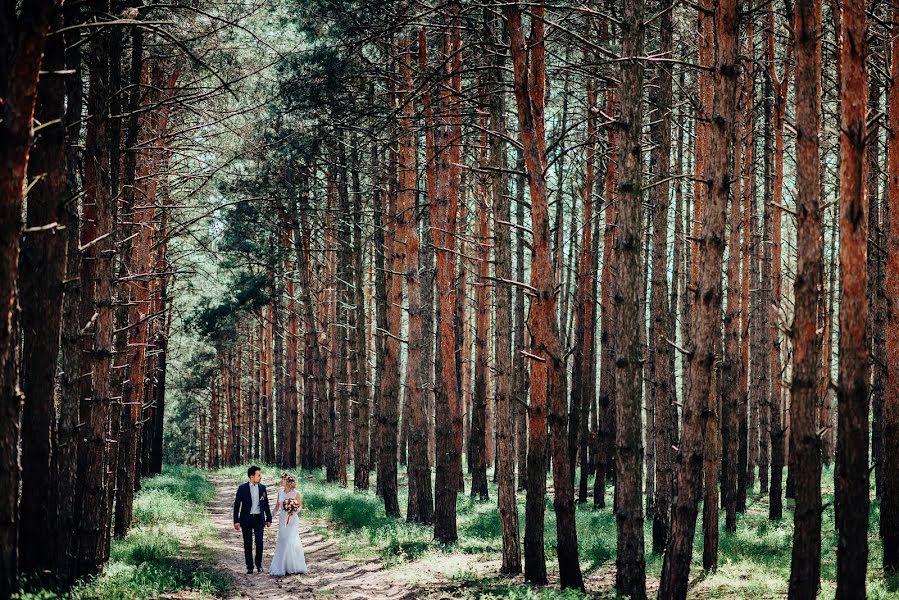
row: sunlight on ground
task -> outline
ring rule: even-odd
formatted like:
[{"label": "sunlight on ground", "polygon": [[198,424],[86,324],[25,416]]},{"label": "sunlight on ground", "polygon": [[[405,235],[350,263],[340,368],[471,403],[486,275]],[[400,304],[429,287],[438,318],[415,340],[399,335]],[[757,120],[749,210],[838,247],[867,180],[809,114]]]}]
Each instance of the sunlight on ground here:
[{"label": "sunlight on ground", "polygon": [[[381,500],[372,492],[361,493],[324,482],[323,472],[299,471],[299,487],[308,509],[304,517],[313,520],[314,529],[334,541],[346,557],[360,559],[379,558],[392,576],[436,597],[561,598],[559,590],[549,587],[535,595],[524,587],[521,576],[510,579],[497,577],[501,559],[501,524],[496,504],[496,483],[490,483],[490,500],[484,502],[460,494],[457,506],[458,543],[448,548],[433,541],[431,528],[386,518]],[[784,598],[789,575],[792,541],[792,501],[785,502],[784,519],[769,522],[767,496],[753,495],[746,514],[738,516],[738,529],[733,535],[724,531],[724,514],[720,513],[719,569],[711,574],[702,572],[702,519],[697,522],[690,598]],[[581,564],[589,591],[614,598],[616,535],[615,517],[610,508],[594,511],[591,503],[578,506],[576,516]],[[831,472],[825,470],[822,560],[822,600],[833,599],[835,588],[835,547]],[[897,586],[883,581],[879,565],[881,549],[877,534],[878,508],[876,502],[872,503],[868,598],[899,599]],[[550,585],[556,585],[555,522],[551,494],[547,497],[544,532]],[[648,594],[656,593],[663,557],[651,553],[651,520],[646,521],[645,531]],[[238,482],[246,479],[244,466],[219,471]],[[399,505],[405,513],[406,500],[405,473],[400,474]],[[524,492],[517,495],[521,535],[524,530]],[[263,467],[266,482],[272,483],[281,470],[271,466]]]}]

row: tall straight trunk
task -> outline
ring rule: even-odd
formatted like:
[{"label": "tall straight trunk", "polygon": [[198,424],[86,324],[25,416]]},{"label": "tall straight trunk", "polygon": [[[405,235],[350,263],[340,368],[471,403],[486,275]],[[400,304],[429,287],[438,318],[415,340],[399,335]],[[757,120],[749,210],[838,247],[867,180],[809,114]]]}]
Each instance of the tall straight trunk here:
[{"label": "tall straight trunk", "polygon": [[350,438],[352,423],[350,417],[350,399],[352,384],[350,362],[350,342],[348,337],[350,330],[351,283],[350,262],[351,247],[350,242],[350,209],[349,186],[346,156],[344,148],[345,138],[343,134],[339,133],[337,156],[339,166],[338,171],[338,199],[339,219],[336,226],[338,244],[337,257],[336,300],[337,327],[336,354],[338,386],[336,402],[339,419],[335,424],[335,437],[337,480],[342,487],[348,484],[347,470],[348,466]]},{"label": "tall straight trunk", "polygon": [[[432,235],[431,222],[430,199],[437,196],[437,165],[435,159],[435,137],[432,102],[432,92],[429,85],[422,90],[422,117],[425,129],[423,141],[425,162],[424,166],[425,190],[424,203],[419,196],[419,206],[422,236],[420,265],[421,275],[421,296],[423,309],[422,320],[422,361],[425,366],[423,386],[424,409],[426,416],[429,467],[434,465],[435,457],[435,435],[434,428],[436,359],[435,350],[435,305],[434,300],[435,278],[435,250]],[[427,39],[424,27],[418,30],[418,66],[422,73],[427,71]]]},{"label": "tall straight trunk", "polygon": [[[137,449],[142,448],[143,412],[149,329],[149,320],[154,307],[150,300],[151,279],[145,275],[151,268],[152,221],[155,211],[157,181],[153,173],[158,167],[157,157],[146,151],[138,151],[137,146],[140,140],[139,129],[148,130],[146,136],[159,132],[160,114],[138,118],[141,106],[141,89],[149,84],[148,68],[143,65],[143,43],[141,30],[135,29],[132,35],[132,50],[130,110],[126,147],[123,195],[125,209],[130,209],[134,238],[131,242],[127,273],[130,278],[123,290],[128,298],[127,320],[128,324],[127,338],[127,377],[124,383],[121,415],[123,423],[119,433],[119,459],[115,508],[115,536],[123,537],[131,524],[134,494],[138,485],[141,458]],[[154,85],[161,77],[161,66],[154,67]]]},{"label": "tall straight trunk", "polygon": [[768,34],[767,38],[769,78],[772,82],[774,91],[773,122],[775,142],[772,190],[773,195],[772,206],[765,208],[771,212],[770,247],[771,257],[770,302],[765,305],[769,307],[770,375],[769,409],[770,413],[770,462],[771,471],[769,497],[769,518],[773,520],[782,518],[783,504],[782,476],[784,465],[784,401],[782,389],[781,337],[780,333],[783,321],[781,304],[782,296],[782,211],[785,150],[784,133],[788,85],[791,73],[790,55],[793,42],[788,46],[784,72],[779,79],[776,72],[774,34],[775,21],[773,5],[768,4]]},{"label": "tall straight trunk", "polygon": [[[542,549],[543,508],[545,494],[546,422],[550,422],[552,445],[552,460],[560,582],[562,587],[583,589],[583,581],[578,560],[572,479],[567,453],[567,402],[564,352],[560,342],[553,285],[554,277],[551,250],[545,172],[546,156],[544,108],[545,86],[544,5],[540,3],[532,8],[530,39],[525,40],[519,6],[507,7],[507,25],[510,41],[519,126],[531,196],[532,236],[531,287],[535,294],[529,317],[529,328],[532,334],[532,383],[531,388],[526,535],[526,581],[545,583],[546,577]],[[537,553],[528,549],[531,544],[540,544]]]},{"label": "tall straight trunk", "polygon": [[406,403],[410,421],[408,425],[409,446],[408,471],[409,488],[407,508],[407,521],[428,524],[432,522],[433,508],[427,447],[427,416],[423,399],[424,365],[422,361],[422,348],[425,342],[422,332],[422,319],[421,282],[419,264],[420,243],[416,209],[417,179],[415,155],[416,145],[413,131],[415,104],[410,95],[413,91],[412,66],[415,59],[411,32],[399,45],[400,59],[400,81],[402,88],[399,93],[403,107],[399,122],[399,187],[397,213],[397,227],[399,243],[405,244],[404,261],[400,269],[404,274],[408,303],[408,349],[406,363]]},{"label": "tall straight trunk", "polygon": [[842,23],[840,55],[841,70],[840,173],[840,277],[842,284],[842,297],[839,314],[839,356],[837,462],[835,475],[836,525],[839,535],[837,550],[837,599],[856,598],[865,594],[868,547],[867,538],[869,507],[868,431],[869,409],[869,354],[865,340],[868,313],[865,298],[867,279],[867,200],[865,192],[865,125],[867,102],[867,75],[865,62],[867,53],[865,3],[859,0],[845,0],[842,5]]},{"label": "tall straight trunk", "polygon": [[[320,466],[316,461],[315,450],[315,423],[321,417],[316,412],[319,406],[319,395],[323,392],[322,383],[318,378],[318,370],[322,360],[317,334],[316,311],[313,291],[311,287],[311,234],[307,219],[309,205],[308,190],[304,190],[301,200],[299,215],[298,241],[296,245],[299,285],[302,296],[304,327],[304,357],[303,386],[304,402],[301,447],[301,463],[304,469],[311,469]],[[363,471],[365,480],[367,480],[367,471]]]},{"label": "tall straight trunk", "polygon": [[265,361],[266,365],[264,380],[265,392],[263,396],[264,408],[264,427],[266,439],[266,455],[265,462],[270,464],[274,463],[276,459],[274,422],[275,394],[274,386],[275,382],[275,352],[273,348],[275,341],[277,310],[273,301],[265,307],[264,332],[266,343]]},{"label": "tall straight trunk", "polygon": [[[671,321],[670,334],[673,340],[677,340],[679,332],[684,326],[681,316],[684,292],[682,288],[686,271],[685,257],[689,248],[687,237],[689,229],[685,227],[684,216],[689,214],[689,199],[685,195],[685,186],[681,177],[674,182],[675,205],[672,260],[672,277],[669,312]],[[690,136],[690,123],[684,109],[678,111],[678,136],[675,172],[682,174],[689,171],[689,167],[685,162],[684,150],[686,137]],[[669,395],[673,403],[680,407],[678,389],[677,372],[681,371],[684,361],[682,353],[672,353],[669,374],[671,379]],[[679,420],[676,408],[672,412],[673,442],[678,439]],[[681,70],[677,89],[684,90],[685,73]],[[672,454],[671,476],[673,485],[674,454]]]},{"label": "tall straight trunk", "polygon": [[219,406],[217,389],[218,385],[216,380],[212,380],[211,389],[208,441],[208,459],[207,466],[211,469],[218,467],[218,438]]},{"label": "tall straight trunk", "polygon": [[[886,365],[884,337],[884,325],[880,309],[883,297],[882,258],[883,237],[881,228],[880,157],[880,120],[876,119],[870,125],[866,134],[867,174],[868,222],[868,254],[867,258],[868,280],[866,288],[869,316],[867,327],[867,337],[871,354],[871,458],[873,466],[875,497],[880,497],[882,478],[882,435],[885,374]],[[869,114],[880,114],[880,82],[872,77],[869,81]]]},{"label": "tall straight trunk", "polygon": [[88,61],[90,70],[87,132],[85,142],[83,220],[80,246],[87,246],[82,261],[82,323],[92,323],[84,342],[83,373],[90,373],[90,377],[83,377],[80,414],[83,425],[80,434],[83,443],[79,445],[77,488],[74,503],[77,551],[75,573],[80,576],[95,574],[101,566],[109,513],[108,491],[112,485],[108,477],[106,444],[111,405],[111,373],[113,348],[113,286],[115,253],[113,239],[117,200],[112,194],[113,183],[110,178],[111,128],[109,100],[115,91],[110,89],[110,57],[113,43],[111,34],[105,33],[94,39]]},{"label": "tall straight trunk", "polygon": [[510,198],[508,194],[506,135],[504,76],[506,53],[501,18],[485,9],[484,13],[487,41],[493,54],[489,82],[492,87],[489,103],[491,135],[489,139],[491,172],[490,191],[494,203],[495,227],[496,320],[495,353],[497,463],[498,503],[502,527],[503,555],[500,573],[504,575],[515,575],[521,573],[521,552],[518,511],[515,495],[514,415],[512,339],[518,334],[512,332],[512,269],[510,220],[511,216]]},{"label": "tall straight trunk", "polygon": [[[618,289],[613,299],[619,331],[629,333],[619,337],[616,352],[615,408],[616,420],[615,443],[615,509],[617,529],[616,591],[639,600],[646,597],[642,491],[643,479],[643,454],[641,405],[642,385],[642,357],[641,336],[635,334],[643,325],[643,315],[639,314],[642,294],[642,178],[643,62],[629,61],[622,64],[620,91],[620,172],[618,184],[618,235],[616,251],[618,265],[617,280]],[[629,0],[624,3],[622,14],[622,48],[624,56],[640,56],[643,52],[643,0]]]},{"label": "tall straight trunk", "polygon": [[257,410],[258,404],[258,353],[256,345],[258,341],[258,333],[251,322],[246,328],[247,348],[249,353],[248,376],[249,381],[248,394],[247,437],[248,450],[247,457],[249,461],[255,462],[259,459],[257,450],[258,434]]},{"label": "tall straight trunk", "polygon": [[820,97],[818,90],[818,79],[820,75],[820,57],[818,43],[820,16],[819,0],[802,0],[796,4],[794,31],[796,38],[796,79],[795,83],[797,148],[797,247],[799,251],[794,291],[793,348],[794,364],[791,389],[791,417],[792,459],[795,487],[794,533],[789,591],[789,598],[816,598],[820,581],[821,527],[821,451],[817,420],[819,368],[821,348],[817,329],[822,286],[824,230],[820,205],[819,140]]},{"label": "tall straight trunk", "polygon": [[337,286],[337,246],[339,242],[336,231],[337,207],[337,197],[338,159],[335,141],[329,148],[330,164],[327,169],[326,178],[327,184],[326,193],[327,201],[324,222],[324,250],[322,254],[323,284],[320,294],[321,321],[326,350],[325,363],[321,366],[324,371],[321,376],[326,385],[327,393],[320,396],[322,403],[320,413],[323,417],[319,434],[322,458],[325,466],[326,481],[332,483],[337,481],[337,429],[339,425],[337,420],[338,356],[338,328],[337,319],[338,307],[336,290]]},{"label": "tall straight trunk", "polygon": [[727,288],[727,303],[724,315],[724,360],[720,367],[721,445],[721,487],[722,505],[725,510],[725,530],[732,533],[736,531],[737,495],[739,460],[739,422],[741,398],[740,377],[742,371],[740,345],[740,301],[742,289],[740,285],[740,246],[742,163],[741,122],[739,117],[734,125],[733,192],[730,201],[728,256],[726,268]]},{"label": "tall straight trunk", "polygon": [[[77,145],[66,144],[66,183],[64,193],[71,201],[63,205],[62,223],[65,227],[66,258],[62,321],[61,366],[59,381],[56,428],[53,447],[51,472],[54,484],[51,489],[56,497],[74,498],[76,489],[79,410],[79,379],[81,358],[79,314],[81,293],[78,275],[81,270],[79,243],[80,233],[77,196],[80,170],[80,149]],[[82,100],[81,57],[80,50],[72,48],[78,35],[71,30],[64,37],[67,48],[64,65],[74,73],[65,82],[66,105],[65,118],[67,135],[72,139],[80,139],[82,117]],[[73,581],[74,547],[72,541],[75,529],[72,511],[59,511],[53,520],[60,551],[55,554],[54,562],[60,583],[65,586]],[[72,25],[80,16],[80,10],[67,7],[64,11],[64,22]]]},{"label": "tall straight trunk", "polygon": [[[609,463],[614,455],[615,418],[614,413],[615,384],[614,367],[617,338],[615,306],[612,299],[617,294],[616,233],[618,215],[617,187],[618,135],[614,127],[609,127],[608,132],[608,146],[612,149],[607,159],[604,200],[604,212],[605,218],[601,280],[602,287],[600,305],[601,322],[600,327],[600,373],[598,407],[599,417],[599,446],[594,484],[594,508],[605,508],[605,484],[607,474],[610,478],[615,474]],[[606,114],[613,114],[617,112],[616,90],[606,89]]]},{"label": "tall straight trunk", "polygon": [[489,296],[490,260],[490,208],[488,196],[489,179],[487,173],[487,125],[485,116],[482,120],[483,128],[481,137],[480,166],[483,172],[478,174],[475,189],[478,225],[476,238],[477,274],[475,296],[475,346],[474,379],[470,432],[470,467],[472,476],[471,495],[484,500],[488,499],[487,468],[487,422],[488,380],[487,375],[489,355],[488,344]]},{"label": "tall straight trunk", "polygon": [[[754,67],[747,65],[741,85],[742,108],[741,127],[743,138],[738,136],[737,143],[745,143],[743,155],[741,176],[742,234],[740,333],[740,356],[738,426],[739,441],[736,512],[745,512],[748,494],[754,482],[755,459],[757,454],[757,425],[754,439],[752,435],[752,411],[750,405],[751,390],[749,385],[750,363],[751,328],[754,324],[751,319],[750,273],[755,265],[750,266],[753,233],[751,216],[755,191],[754,164],[755,139],[754,135],[755,121]],[[753,56],[755,37],[753,19],[749,19],[746,40],[746,55]],[[749,0],[745,9],[751,13],[754,3]]]},{"label": "tall straight trunk", "polygon": [[[472,337],[468,293],[468,271],[472,267],[467,242],[469,236],[468,227],[469,217],[467,176],[469,170],[463,170],[460,176],[458,220],[457,233],[453,246],[458,252],[458,269],[455,281],[454,327],[456,332],[456,352],[457,360],[456,367],[457,385],[460,391],[460,401],[462,421],[462,449],[470,470],[472,464],[469,441],[470,437],[472,398],[471,371],[471,353]],[[464,493],[464,476],[460,460],[459,483],[459,492]],[[459,151],[462,157],[467,156],[464,148]]]},{"label": "tall straight trunk", "polygon": [[296,205],[292,200],[287,211],[282,233],[282,247],[285,258],[284,269],[285,273],[286,317],[286,327],[284,331],[285,361],[285,387],[283,413],[279,418],[283,423],[283,439],[279,442],[281,449],[281,464],[288,469],[296,468],[297,462],[298,392],[298,373],[299,317],[294,284],[296,264],[292,259],[292,244],[296,227]]},{"label": "tall straight trunk", "polygon": [[431,214],[432,234],[437,256],[437,295],[441,300],[438,304],[438,359],[439,371],[435,380],[436,458],[434,538],[447,544],[457,540],[456,504],[461,468],[462,413],[459,404],[459,392],[456,381],[456,336],[450,307],[455,306],[455,261],[454,248],[461,173],[461,72],[462,66],[460,20],[461,5],[456,0],[446,6],[442,16],[447,29],[442,34],[442,54],[446,61],[442,77],[446,81],[435,102],[444,116],[434,125],[438,135],[435,141],[437,176],[436,194],[429,198]]},{"label": "tall straight trunk", "polygon": [[365,259],[363,249],[364,231],[361,188],[359,180],[358,159],[358,143],[354,135],[350,160],[354,168],[352,177],[353,185],[353,240],[352,267],[354,286],[354,305],[353,401],[354,423],[353,456],[354,490],[367,490],[369,486],[370,427],[369,422],[369,388],[366,325],[365,311],[366,305],[363,280]]},{"label": "tall straight trunk", "polygon": [[[371,168],[375,178],[373,203],[374,255],[374,307],[375,311],[374,368],[372,415],[373,430],[371,434],[371,464],[376,467],[380,454],[380,422],[382,377],[387,324],[387,278],[385,270],[386,254],[385,233],[384,233],[387,198],[383,183],[379,148],[373,143],[371,150]],[[376,483],[377,492],[380,496],[381,483],[379,479]]]},{"label": "tall straight trunk", "polygon": [[0,95],[4,99],[0,127],[0,212],[0,301],[4,309],[0,317],[0,440],[0,499],[3,507],[0,511],[0,597],[8,597],[18,586],[18,515],[21,468],[19,460],[20,425],[23,397],[19,385],[16,312],[17,308],[16,285],[21,239],[21,216],[29,154],[33,136],[32,125],[41,68],[47,34],[59,3],[52,0],[27,0],[22,5],[17,19],[14,4],[4,8],[4,25],[16,45],[12,55],[3,57],[5,63],[0,71]]},{"label": "tall straight trunk", "polygon": [[[648,342],[651,349],[652,375],[648,382],[654,413],[654,439],[646,441],[654,447],[654,465],[655,485],[653,492],[653,552],[662,553],[666,547],[673,491],[673,458],[672,453],[674,425],[677,416],[676,407],[670,401],[672,348],[668,340],[672,340],[667,280],[668,268],[668,216],[670,201],[670,186],[669,179],[671,144],[671,108],[673,93],[672,73],[668,65],[657,65],[656,70],[656,88],[650,91],[650,101],[656,112],[651,131],[653,145],[650,160],[654,170],[651,196],[653,226],[652,247],[652,273],[650,299],[650,330]],[[658,7],[660,14],[660,53],[670,53],[673,43],[672,0],[660,0]]]},{"label": "tall straight trunk", "polygon": [[[18,280],[22,335],[21,378],[22,392],[26,400],[22,417],[21,463],[22,469],[21,491],[24,497],[31,500],[21,503],[19,529],[19,549],[20,571],[27,574],[54,571],[58,563],[56,550],[50,545],[34,541],[50,539],[58,524],[49,517],[54,477],[51,465],[53,451],[55,402],[54,387],[60,343],[63,291],[67,254],[65,224],[65,205],[67,181],[65,112],[66,82],[61,76],[46,76],[38,84],[35,117],[39,122],[48,124],[35,141],[28,166],[29,179],[36,182],[30,190],[27,205],[27,229],[22,238]],[[58,71],[65,69],[65,44],[61,35],[48,38],[43,64],[43,70]],[[61,24],[61,11],[54,20]]]},{"label": "tall straight trunk", "polygon": [[[888,360],[886,374],[886,386],[883,409],[883,478],[881,490],[880,519],[880,534],[883,545],[883,567],[886,572],[893,575],[899,573],[899,364],[894,360]],[[895,83],[889,88],[888,103],[889,130],[887,137],[888,165],[888,219],[883,223],[888,233],[885,244],[886,251],[885,294],[887,298],[899,298],[899,128],[899,86]],[[887,356],[894,357],[899,350],[899,308],[891,302],[886,302],[886,326],[885,337]],[[893,24],[891,29],[890,62],[891,75],[894,81],[899,81],[899,6],[892,9]]]},{"label": "tall straight trunk", "polygon": [[[165,413],[166,383],[168,359],[168,341],[170,337],[172,319],[171,300],[169,292],[169,283],[172,276],[167,274],[171,269],[168,251],[170,205],[172,205],[167,186],[163,183],[160,190],[161,204],[154,219],[158,223],[152,245],[155,249],[154,272],[161,274],[155,281],[153,295],[154,307],[153,314],[159,316],[154,320],[151,337],[154,355],[152,377],[153,385],[149,403],[153,406],[152,421],[148,423],[152,430],[146,474],[153,475],[162,473],[163,451],[163,429]],[[164,145],[165,152],[161,154],[163,162],[162,172],[168,171],[169,152]]]},{"label": "tall straight trunk", "polygon": [[267,335],[267,306],[259,309],[257,317],[258,323],[257,329],[259,344],[258,352],[259,374],[259,394],[260,416],[261,442],[261,454],[264,461],[268,459],[270,452],[269,441],[266,424],[267,423],[268,403],[266,399],[267,389],[267,374],[269,366],[267,353],[267,349],[270,342]]},{"label": "tall straight trunk", "polygon": [[698,242],[698,261],[703,266],[695,283],[691,313],[691,338],[687,369],[688,393],[684,403],[683,434],[680,443],[681,460],[677,474],[677,494],[672,517],[671,537],[664,561],[659,596],[681,600],[687,596],[693,537],[698,509],[697,485],[700,479],[704,454],[703,439],[715,357],[720,341],[718,322],[721,316],[722,273],[726,209],[732,183],[733,129],[738,71],[736,52],[739,31],[736,0],[722,0],[715,5],[714,28],[716,41],[714,102],[707,175],[708,201],[703,217],[702,234]]},{"label": "tall straight trunk", "polygon": [[[543,129],[538,130],[537,117],[533,104],[535,100],[542,105],[542,93],[530,90],[533,77],[527,69],[541,66],[540,59],[531,60],[524,34],[520,9],[517,5],[509,5],[506,10],[507,35],[509,35],[517,113],[523,145],[523,163],[526,169],[531,198],[532,220],[532,239],[531,282],[537,281],[536,273],[546,281],[553,282],[552,276],[543,269],[551,268],[548,244],[548,216],[546,212],[546,187],[543,164],[544,158],[539,136]],[[526,502],[525,508],[524,559],[525,581],[540,585],[547,583],[544,543],[544,525],[547,442],[546,419],[546,395],[548,384],[546,357],[530,355],[529,385]],[[531,302],[527,326],[535,340],[531,344],[532,349],[539,341],[539,334],[534,331],[535,316],[553,296],[551,289],[541,304],[539,295],[535,295]],[[541,243],[540,263],[535,263],[538,236]],[[537,214],[533,214],[535,203],[539,203]]]},{"label": "tall straight trunk", "polygon": [[[515,290],[515,322],[513,364],[513,411],[515,419],[516,459],[518,470],[516,489],[523,492],[527,486],[528,416],[528,391],[530,387],[529,372],[527,368],[528,362],[525,353],[528,341],[525,319],[525,301],[526,289],[518,284]],[[519,153],[515,171],[519,173],[516,184],[516,281],[525,282],[524,246],[524,207],[525,201],[524,191],[526,186],[523,156]]]},{"label": "tall straight trunk", "polygon": [[764,121],[764,191],[762,201],[760,230],[761,234],[756,245],[756,256],[758,264],[759,282],[755,314],[758,320],[757,333],[758,338],[756,359],[753,363],[753,370],[758,372],[756,402],[758,406],[759,446],[758,463],[758,474],[761,494],[767,494],[769,490],[769,471],[771,451],[770,436],[771,404],[770,399],[771,379],[774,375],[771,371],[770,330],[769,326],[772,312],[770,308],[772,279],[771,240],[774,169],[773,88],[770,77],[765,77]]},{"label": "tall straight trunk", "polygon": [[[406,248],[404,236],[406,232],[404,225],[406,219],[413,219],[415,215],[407,215],[403,210],[412,191],[404,187],[409,183],[408,174],[401,172],[398,186],[393,193],[388,194],[388,204],[386,214],[386,262],[389,266],[387,276],[387,324],[383,370],[380,377],[381,389],[381,404],[378,417],[380,444],[377,470],[378,488],[383,497],[387,516],[400,517],[397,495],[397,454],[400,399],[400,359],[401,317],[403,294],[403,282],[400,275],[404,272]],[[402,172],[408,168],[405,150],[410,144],[399,143],[400,151],[404,152],[398,167]],[[393,168],[388,177],[393,178]],[[391,167],[395,161],[391,159]]]},{"label": "tall straight trunk", "polygon": [[[585,136],[584,179],[582,194],[584,210],[581,237],[581,251],[578,263],[577,288],[575,294],[574,341],[572,375],[571,416],[569,427],[569,458],[573,475],[576,465],[580,463],[580,476],[578,486],[578,503],[587,502],[589,469],[588,456],[589,418],[595,392],[595,380],[592,376],[595,359],[595,332],[593,291],[595,287],[593,265],[593,195],[595,191],[596,135],[596,120],[597,98],[595,78],[591,72],[586,81],[587,120]],[[590,60],[590,53],[584,50],[585,63]]]}]

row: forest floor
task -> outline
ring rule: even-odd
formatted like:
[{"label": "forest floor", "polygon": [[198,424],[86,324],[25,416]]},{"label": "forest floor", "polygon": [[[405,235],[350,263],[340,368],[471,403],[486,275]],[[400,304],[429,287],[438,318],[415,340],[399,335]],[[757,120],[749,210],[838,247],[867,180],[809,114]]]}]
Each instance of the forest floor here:
[{"label": "forest floor", "polygon": [[[524,585],[523,577],[498,577],[501,560],[501,525],[496,503],[496,482],[489,482],[490,500],[482,501],[462,493],[457,500],[458,542],[447,547],[432,540],[432,528],[386,517],[382,500],[372,492],[361,492],[325,482],[322,471],[297,471],[298,487],[304,499],[302,534],[311,574],[280,583],[266,576],[276,587],[270,595],[252,595],[263,598],[295,597],[300,590],[328,597],[366,598],[411,597],[427,600],[466,598],[516,600],[572,600],[586,598],[614,598],[616,534],[610,487],[606,492],[606,509],[593,511],[592,502],[578,505],[576,513],[579,554],[588,594],[558,590],[555,523],[550,482],[546,505],[544,535],[549,585],[541,589]],[[786,594],[792,543],[792,501],[785,502],[783,519],[769,521],[767,497],[754,490],[746,514],[739,515],[737,533],[726,533],[721,512],[718,570],[704,573],[701,564],[703,542],[701,517],[697,525],[689,597],[698,600],[717,598],[783,598]],[[243,582],[253,586],[260,576],[245,576],[240,538],[231,525],[230,509],[235,486],[245,479],[245,467],[233,467],[210,474],[217,487],[223,486],[211,507],[216,528],[228,547],[218,565],[233,572],[239,589]],[[882,550],[877,532],[879,504],[872,500],[869,540],[868,599],[899,600],[899,578],[884,579],[880,563]],[[821,600],[834,598],[836,562],[831,469],[825,470]],[[646,519],[645,533],[648,596],[655,597],[663,556],[650,552],[652,520]],[[407,489],[406,471],[399,469],[399,505],[405,513]],[[263,483],[270,483],[281,469],[263,465]],[[524,529],[524,492],[518,492],[519,526]],[[356,577],[377,583],[377,592],[353,582]],[[338,576],[348,579],[346,592],[334,593]],[[273,548],[274,527],[267,542],[269,556]],[[318,560],[325,573],[312,573]],[[466,476],[466,491],[470,491],[470,479]],[[299,591],[286,592],[288,585]]]},{"label": "forest floor", "polygon": [[[265,573],[248,575],[245,568],[241,533],[233,530],[232,509],[236,485],[232,477],[218,476],[211,479],[215,485],[215,496],[207,506],[218,539],[212,544],[218,555],[216,567],[229,575],[234,585],[226,598],[245,598],[271,600],[283,600],[299,598],[333,598],[349,600],[403,600],[415,598],[408,585],[393,578],[379,560],[351,560],[342,558],[334,542],[329,540],[316,530],[328,525],[320,520],[302,520],[300,532],[309,573],[278,578]],[[278,527],[277,520],[265,532],[263,567],[267,568],[273,556]]]}]

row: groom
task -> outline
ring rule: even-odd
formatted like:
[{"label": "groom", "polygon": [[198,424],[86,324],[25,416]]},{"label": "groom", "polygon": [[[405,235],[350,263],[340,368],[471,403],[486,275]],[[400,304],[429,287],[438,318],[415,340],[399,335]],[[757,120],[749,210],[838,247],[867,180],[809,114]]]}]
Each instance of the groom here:
[{"label": "groom", "polygon": [[247,574],[253,574],[253,565],[252,542],[254,537],[256,546],[255,559],[255,565],[258,572],[262,573],[263,537],[263,525],[270,528],[272,521],[272,517],[266,492],[266,487],[260,483],[262,475],[260,467],[252,466],[247,470],[248,482],[240,485],[237,490],[233,511],[234,529],[238,531],[242,530],[245,560],[247,568]]}]

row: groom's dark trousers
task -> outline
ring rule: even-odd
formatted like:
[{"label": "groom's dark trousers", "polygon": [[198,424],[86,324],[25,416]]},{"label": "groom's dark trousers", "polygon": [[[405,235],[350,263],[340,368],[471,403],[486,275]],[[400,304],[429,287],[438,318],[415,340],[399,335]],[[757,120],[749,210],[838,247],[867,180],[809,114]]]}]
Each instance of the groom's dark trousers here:
[{"label": "groom's dark trousers", "polygon": [[272,518],[265,486],[259,483],[259,506],[260,514],[251,514],[252,506],[252,499],[249,483],[245,483],[238,487],[235,498],[233,515],[234,523],[239,523],[242,531],[246,565],[248,570],[253,570],[254,560],[252,545],[255,537],[255,566],[260,568],[262,563],[264,527],[266,523],[271,523]]},{"label": "groom's dark trousers", "polygon": [[254,564],[252,549],[253,539],[255,538],[255,566],[260,568],[262,563],[263,549],[264,521],[261,514],[249,515],[248,520],[241,522],[241,528],[243,536],[244,552],[246,565],[248,570],[252,569]]}]

